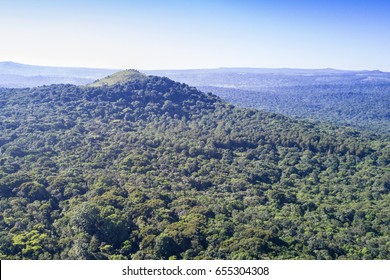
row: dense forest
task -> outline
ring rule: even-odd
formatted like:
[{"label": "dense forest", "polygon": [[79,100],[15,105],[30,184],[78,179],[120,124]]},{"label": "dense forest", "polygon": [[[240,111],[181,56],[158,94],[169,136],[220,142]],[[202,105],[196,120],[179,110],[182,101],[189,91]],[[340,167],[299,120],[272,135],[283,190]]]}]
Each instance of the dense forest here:
[{"label": "dense forest", "polygon": [[369,138],[352,129],[334,127],[296,120],[277,114],[235,107],[224,102],[217,96],[203,93],[192,87],[165,78],[142,75],[134,70],[118,74],[123,79],[121,83],[114,75],[91,86],[57,85],[18,89],[0,89],[0,259],[390,259],[390,144],[383,139]]}]

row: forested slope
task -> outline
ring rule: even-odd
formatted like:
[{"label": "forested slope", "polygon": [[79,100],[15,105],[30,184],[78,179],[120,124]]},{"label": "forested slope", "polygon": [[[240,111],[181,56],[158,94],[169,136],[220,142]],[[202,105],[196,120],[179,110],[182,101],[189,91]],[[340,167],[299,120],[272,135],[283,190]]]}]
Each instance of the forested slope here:
[{"label": "forested slope", "polygon": [[390,73],[378,71],[349,71],[330,69],[272,69],[250,68],[220,68],[218,69],[177,70],[162,70],[146,71],[150,73],[166,76],[176,81],[182,82],[195,86],[203,91],[215,94],[235,106],[258,109],[302,119],[338,125],[349,126],[366,132],[388,137],[390,136]]},{"label": "forested slope", "polygon": [[234,107],[223,102],[217,97],[165,78],[140,76],[138,72],[127,71],[127,80],[110,86],[109,80],[100,81],[91,86],[55,85],[28,89],[0,89],[0,259],[287,259],[390,259],[390,206],[389,143],[363,137],[353,130],[328,128],[294,120],[281,115]]}]

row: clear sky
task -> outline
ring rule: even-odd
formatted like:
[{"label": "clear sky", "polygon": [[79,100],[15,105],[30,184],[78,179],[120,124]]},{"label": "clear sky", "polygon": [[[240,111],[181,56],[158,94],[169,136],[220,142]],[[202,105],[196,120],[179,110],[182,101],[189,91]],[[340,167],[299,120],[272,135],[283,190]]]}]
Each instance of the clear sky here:
[{"label": "clear sky", "polygon": [[230,67],[313,68],[362,69],[390,71],[390,0],[316,0],[271,0],[265,1],[235,0],[175,0],[109,0],[105,1],[73,0],[62,1],[50,0],[0,0],[0,60],[40,65],[151,69],[177,69]]}]

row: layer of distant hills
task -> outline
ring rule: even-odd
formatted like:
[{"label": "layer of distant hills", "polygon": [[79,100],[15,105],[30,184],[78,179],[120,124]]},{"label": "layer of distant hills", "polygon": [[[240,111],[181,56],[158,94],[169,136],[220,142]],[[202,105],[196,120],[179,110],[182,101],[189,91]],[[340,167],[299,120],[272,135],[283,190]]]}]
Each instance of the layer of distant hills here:
[{"label": "layer of distant hills", "polygon": [[[280,113],[289,116],[341,125],[351,126],[372,133],[390,135],[390,73],[378,71],[347,71],[331,69],[270,69],[248,68],[220,68],[218,69],[168,70],[142,71],[145,73],[162,76],[194,86],[203,91],[213,93],[232,104],[242,107],[261,109],[270,112]],[[0,87],[29,87],[47,84],[71,84],[82,85],[116,72],[112,69],[73,68],[32,66],[10,62],[0,62]]]},{"label": "layer of distant hills", "polygon": [[81,85],[90,83],[97,79],[104,77],[119,70],[86,68],[68,67],[59,67],[41,66],[29,65],[12,62],[0,62],[0,87],[16,88],[31,87],[54,84],[70,84]]}]

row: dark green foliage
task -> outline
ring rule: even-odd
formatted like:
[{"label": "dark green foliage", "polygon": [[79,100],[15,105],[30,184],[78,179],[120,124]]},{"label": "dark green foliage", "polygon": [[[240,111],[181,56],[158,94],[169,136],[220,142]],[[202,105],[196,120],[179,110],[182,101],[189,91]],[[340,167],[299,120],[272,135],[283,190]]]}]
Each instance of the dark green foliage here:
[{"label": "dark green foliage", "polygon": [[1,89],[0,97],[0,258],[5,259],[389,259],[390,203],[389,142],[367,138],[346,127],[337,129],[294,120],[280,115],[232,107],[213,95],[206,95],[192,88],[165,78],[148,77],[118,85],[98,87],[78,87],[70,85],[58,85],[28,89]]}]

